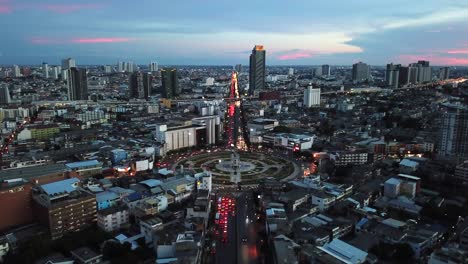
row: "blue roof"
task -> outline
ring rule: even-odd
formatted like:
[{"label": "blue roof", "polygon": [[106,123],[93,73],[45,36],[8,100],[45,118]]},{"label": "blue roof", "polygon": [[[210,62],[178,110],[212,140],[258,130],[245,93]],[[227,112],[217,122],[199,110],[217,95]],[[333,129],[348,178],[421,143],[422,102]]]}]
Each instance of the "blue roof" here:
[{"label": "blue roof", "polygon": [[43,185],[41,185],[41,188],[49,195],[53,195],[64,192],[69,193],[77,189],[78,185],[76,184],[80,182],[81,181],[77,178],[72,178],[68,179]]},{"label": "blue roof", "polygon": [[73,169],[83,167],[95,166],[99,164],[101,164],[96,160],[89,160],[87,161],[86,161],[70,163],[65,164],[68,168]]},{"label": "blue roof", "polygon": [[120,196],[114,192],[106,191],[99,193],[96,194],[96,200],[99,204],[99,202],[107,201],[111,201],[117,199],[119,199]]},{"label": "blue roof", "polygon": [[369,220],[366,218],[362,218],[356,225],[357,227],[361,227],[366,224]]},{"label": "blue roof", "polygon": [[152,179],[147,179],[149,180],[145,180],[138,183],[143,184],[144,184],[151,188],[153,188],[157,186],[162,184],[162,182],[158,180]]},{"label": "blue roof", "polygon": [[140,193],[136,192],[130,194],[125,198],[129,200],[127,201],[131,201],[129,202],[140,200],[142,197]]}]

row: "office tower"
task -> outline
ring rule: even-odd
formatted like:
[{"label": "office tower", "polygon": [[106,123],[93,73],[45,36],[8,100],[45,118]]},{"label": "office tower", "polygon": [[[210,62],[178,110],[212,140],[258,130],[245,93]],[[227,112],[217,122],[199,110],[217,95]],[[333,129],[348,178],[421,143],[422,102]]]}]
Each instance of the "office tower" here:
[{"label": "office tower", "polygon": [[249,87],[249,95],[253,95],[255,90],[261,90],[265,89],[265,85],[266,63],[266,51],[262,45],[256,45],[253,49],[250,58],[250,64]]},{"label": "office tower", "polygon": [[56,80],[60,77],[58,77],[59,75],[59,70],[57,66],[54,66],[52,71],[53,75],[53,79]]},{"label": "office tower", "polygon": [[42,65],[42,69],[43,77],[44,78],[48,79],[49,77],[49,71],[48,64],[44,62]]},{"label": "office tower", "polygon": [[444,68],[440,68],[439,75],[439,79],[441,80],[445,80],[451,78],[449,77],[450,73],[450,68],[448,67],[442,67]]},{"label": "office tower", "polygon": [[154,72],[158,71],[158,63],[156,62],[151,62],[149,65],[149,70],[150,72]]},{"label": "office tower", "polygon": [[109,65],[105,65],[104,68],[104,72],[107,73],[111,73],[112,71],[112,67]]},{"label": "office tower", "polygon": [[48,228],[52,239],[58,239],[67,233],[80,231],[93,225],[96,221],[96,197],[91,193],[79,187],[80,181],[77,177],[38,186],[33,190],[33,211],[37,221]]},{"label": "office tower", "polygon": [[63,81],[67,81],[68,75],[68,69],[62,69],[61,74],[61,78]]},{"label": "office tower", "polygon": [[386,73],[386,82],[387,86],[394,88],[398,88],[399,82],[399,70],[401,66],[400,64],[396,65],[395,66],[392,62],[391,64],[387,64]]},{"label": "office tower", "polygon": [[151,93],[151,81],[150,76],[148,73],[144,73],[139,71],[140,72],[134,72],[130,77],[130,96],[131,98],[144,99],[148,99]]},{"label": "office tower", "polygon": [[134,64],[133,62],[130,62],[126,63],[126,72],[134,72]]},{"label": "office tower", "polygon": [[442,113],[440,134],[439,135],[439,155],[447,157],[455,157],[459,159],[468,159],[468,106],[462,105],[456,105],[444,104],[444,112]]},{"label": "office tower", "polygon": [[70,69],[68,68],[76,67],[76,63],[74,59],[71,58],[67,58],[62,60],[62,68],[65,69]]},{"label": "office tower", "polygon": [[242,69],[242,64],[238,64],[236,65],[235,66],[235,71],[239,73],[241,73]]},{"label": "office tower", "polygon": [[321,74],[324,76],[330,76],[331,74],[331,69],[329,65],[322,65],[321,69],[322,68]]},{"label": "office tower", "polygon": [[174,68],[164,68],[161,70],[162,84],[162,94],[164,98],[172,98],[177,97],[180,93],[179,86],[178,88],[178,83],[177,70]]},{"label": "office tower", "polygon": [[125,68],[124,62],[120,61],[119,61],[117,65],[117,71],[119,72],[123,72]]},{"label": "office tower", "polygon": [[304,107],[311,108],[309,107],[316,106],[320,106],[320,88],[313,88],[311,84],[309,84],[309,85],[304,91]]},{"label": "office tower", "polygon": [[408,67],[409,83],[413,84],[417,84],[418,82],[418,67],[416,67],[411,64]]},{"label": "office tower", "polygon": [[401,66],[399,72],[399,86],[403,87],[404,86],[408,85],[410,82],[410,73],[409,71],[410,67],[405,67]]},{"label": "office tower", "polygon": [[17,77],[21,77],[21,73],[20,68],[18,65],[13,65],[13,69],[14,77],[19,78]]},{"label": "office tower", "polygon": [[432,73],[431,68],[429,65],[429,61],[427,61],[421,60],[416,63],[411,65],[418,68],[418,83],[422,83],[429,82],[432,80]]},{"label": "office tower", "polygon": [[1,83],[0,86],[0,104],[8,104],[12,101],[11,100],[9,89],[7,84],[5,83]]},{"label": "office tower", "polygon": [[79,69],[75,67],[71,67],[73,68],[68,69],[68,100],[72,101],[79,100],[87,100],[88,98],[88,93],[87,76],[86,69]]},{"label": "office tower", "polygon": [[317,67],[313,69],[313,77],[318,77],[322,75],[322,67]]},{"label": "office tower", "polygon": [[62,69],[62,66],[58,65],[60,66],[56,66],[58,69],[58,73],[61,73]]},{"label": "office tower", "polygon": [[294,74],[294,69],[293,68],[289,68],[288,73],[289,76],[293,76]]},{"label": "office tower", "polygon": [[353,64],[352,73],[352,77],[353,81],[360,82],[368,80],[370,76],[370,70],[369,66],[365,63],[361,62],[357,62],[359,63]]}]

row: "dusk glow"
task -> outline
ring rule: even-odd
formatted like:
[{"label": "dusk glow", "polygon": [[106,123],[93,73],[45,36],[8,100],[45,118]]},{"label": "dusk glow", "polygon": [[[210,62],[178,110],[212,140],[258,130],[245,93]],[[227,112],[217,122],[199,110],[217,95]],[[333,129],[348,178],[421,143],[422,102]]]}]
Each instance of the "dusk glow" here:
[{"label": "dusk glow", "polygon": [[312,55],[304,53],[294,53],[292,54],[287,54],[279,56],[278,57],[279,60],[295,60],[303,58],[308,58],[312,56]]},{"label": "dusk glow", "polygon": [[70,41],[73,43],[114,43],[127,42],[131,41],[130,39],[126,38],[80,38],[78,39],[74,39]]}]

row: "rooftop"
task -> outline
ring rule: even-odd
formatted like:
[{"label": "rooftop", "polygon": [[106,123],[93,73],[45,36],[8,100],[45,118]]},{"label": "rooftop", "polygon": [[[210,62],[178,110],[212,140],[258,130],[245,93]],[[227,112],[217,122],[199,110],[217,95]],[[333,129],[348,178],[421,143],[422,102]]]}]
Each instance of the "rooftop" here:
[{"label": "rooftop", "polygon": [[96,166],[102,164],[96,160],[89,160],[87,161],[83,161],[79,162],[69,163],[65,164],[66,167],[70,169],[76,169],[86,167]]},{"label": "rooftop", "polygon": [[78,178],[72,178],[68,179],[43,185],[41,185],[41,187],[47,195],[52,196],[59,193],[69,193],[76,190],[80,181]]},{"label": "rooftop", "polygon": [[338,239],[334,239],[329,243],[325,244],[323,247],[319,247],[319,249],[347,264],[362,263],[364,262],[367,256],[367,253],[353,246]]},{"label": "rooftop", "polygon": [[9,169],[0,171],[0,180],[5,180],[18,178],[22,178],[28,180],[32,178],[40,177],[58,173],[62,173],[65,172],[65,164],[51,164],[49,165],[44,165],[28,167],[13,169]]}]

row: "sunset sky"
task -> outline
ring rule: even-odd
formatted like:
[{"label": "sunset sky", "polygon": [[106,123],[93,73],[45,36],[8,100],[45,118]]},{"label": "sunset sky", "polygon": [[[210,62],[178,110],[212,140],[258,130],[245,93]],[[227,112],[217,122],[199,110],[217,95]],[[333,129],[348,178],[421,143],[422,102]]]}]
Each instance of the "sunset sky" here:
[{"label": "sunset sky", "polygon": [[395,0],[391,1],[361,0],[330,0],[324,1],[302,0],[238,0],[234,1],[214,0],[97,0],[93,1],[83,0],[0,0],[0,64],[38,64],[44,61],[53,64],[66,57],[75,57],[78,64],[115,64],[119,59],[146,64],[150,61],[157,61],[161,64],[248,64],[248,55],[255,44],[264,45],[267,51],[267,65],[280,65],[351,64],[358,61],[363,61],[373,65],[383,65],[390,62],[406,64],[421,59],[430,60],[432,65],[468,65],[468,0],[422,1]]}]

